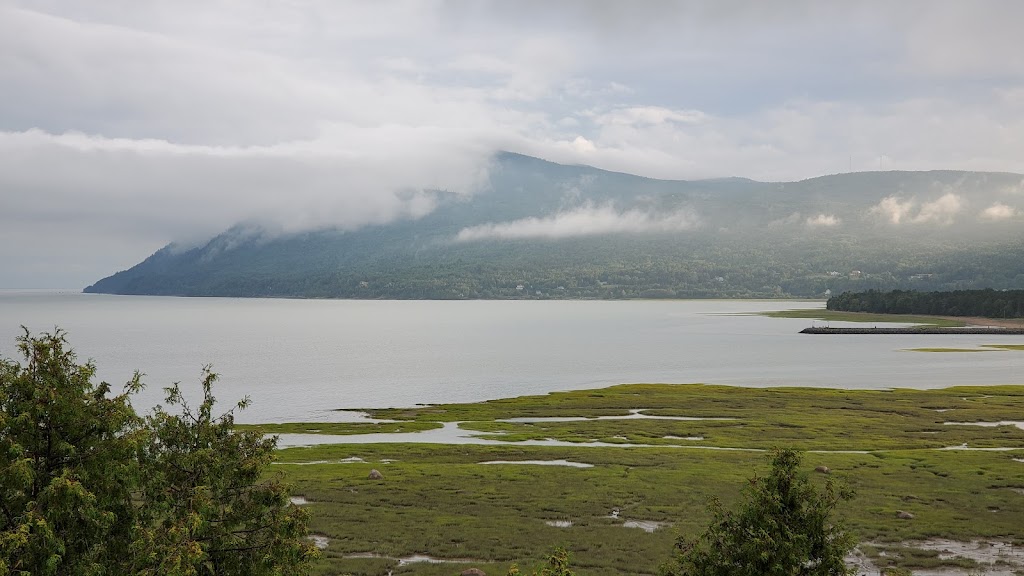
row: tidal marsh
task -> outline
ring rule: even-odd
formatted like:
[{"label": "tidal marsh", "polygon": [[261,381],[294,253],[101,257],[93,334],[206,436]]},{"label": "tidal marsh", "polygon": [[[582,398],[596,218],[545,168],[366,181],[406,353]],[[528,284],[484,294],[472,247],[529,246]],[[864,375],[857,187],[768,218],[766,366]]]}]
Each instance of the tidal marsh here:
[{"label": "tidal marsh", "polygon": [[[709,520],[705,506],[712,496],[733,503],[749,477],[767,469],[763,452],[680,449],[688,444],[765,450],[782,446],[815,451],[804,456],[808,472],[821,465],[856,489],[857,497],[839,510],[843,519],[877,564],[964,566],[970,562],[938,557],[926,552],[880,557],[878,551],[937,538],[1024,543],[1024,431],[1014,426],[952,426],[944,423],[1017,421],[1024,412],[1024,386],[961,387],[938,390],[859,391],[803,388],[741,388],[699,385],[632,384],[602,389],[529,396],[471,404],[452,404],[369,411],[372,416],[417,424],[460,422],[462,428],[508,440],[551,438],[577,441],[578,446],[391,444],[339,444],[280,450],[275,472],[283,473],[312,514],[311,530],[327,539],[319,574],[455,574],[471,565],[492,573],[503,573],[513,561],[529,567],[555,544],[570,549],[580,574],[651,574],[668,557],[676,533],[695,535]],[[588,446],[591,440],[622,441],[665,446],[634,448]],[[399,562],[415,555],[463,561],[459,563]],[[723,420],[677,420],[629,417],[637,410],[650,415]],[[592,468],[524,464],[529,461],[586,463]],[[585,417],[574,421],[535,420],[552,417]],[[381,471],[383,480],[368,479],[370,468]],[[483,465],[494,462],[524,462],[520,465]],[[296,465],[313,461],[328,462],[317,466]],[[899,510],[914,518],[899,519]]]}]

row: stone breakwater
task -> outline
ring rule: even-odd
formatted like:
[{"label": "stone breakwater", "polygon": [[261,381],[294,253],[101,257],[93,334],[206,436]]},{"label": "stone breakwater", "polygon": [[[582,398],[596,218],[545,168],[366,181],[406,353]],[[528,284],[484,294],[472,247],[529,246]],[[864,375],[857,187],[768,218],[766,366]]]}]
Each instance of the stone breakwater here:
[{"label": "stone breakwater", "polygon": [[906,335],[935,334],[951,334],[968,335],[972,334],[987,335],[1024,335],[1024,329],[1018,328],[983,327],[948,327],[919,326],[915,327],[899,327],[895,328],[889,327],[877,328],[857,327],[853,328],[845,327],[832,328],[828,327],[809,327],[804,329],[799,333],[810,334],[901,334]]}]

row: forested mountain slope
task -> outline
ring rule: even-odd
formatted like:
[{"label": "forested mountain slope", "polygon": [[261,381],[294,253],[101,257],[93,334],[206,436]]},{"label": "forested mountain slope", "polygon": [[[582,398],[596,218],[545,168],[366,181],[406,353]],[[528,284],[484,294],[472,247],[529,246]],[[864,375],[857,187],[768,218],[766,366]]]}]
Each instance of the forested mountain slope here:
[{"label": "forested mountain slope", "polygon": [[766,183],[737,178],[694,181],[657,180],[581,166],[565,166],[509,152],[496,155],[485,187],[470,196],[427,190],[433,209],[424,216],[350,230],[324,229],[284,234],[253,224],[240,224],[197,247],[167,246],[132,268],[96,282],[86,292],[204,296],[386,298],[619,298],[642,297],[814,297],[845,290],[908,288],[919,289],[1024,288],[1024,177],[1017,174],[945,171],[851,173],[784,183]]}]

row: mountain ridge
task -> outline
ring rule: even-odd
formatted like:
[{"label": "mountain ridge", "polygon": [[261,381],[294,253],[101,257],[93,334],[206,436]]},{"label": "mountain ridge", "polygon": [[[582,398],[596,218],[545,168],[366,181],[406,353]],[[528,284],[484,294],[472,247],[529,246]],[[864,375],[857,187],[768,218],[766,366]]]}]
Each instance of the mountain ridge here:
[{"label": "mountain ridge", "polygon": [[736,177],[702,180],[659,180],[580,165],[565,165],[510,152],[496,154],[486,187],[469,197],[442,191],[427,191],[436,207],[425,215],[347,230],[327,228],[289,233],[276,232],[251,224],[237,224],[200,246],[186,248],[169,244],[131,268],[111,275],[84,289],[88,292],[206,296],[381,298],[592,298],[679,297],[818,297],[841,290],[865,288],[894,289],[1024,288],[1024,267],[1010,258],[1024,243],[1024,176],[1011,173],[959,171],[879,171],[829,175],[793,182],[762,182]]}]

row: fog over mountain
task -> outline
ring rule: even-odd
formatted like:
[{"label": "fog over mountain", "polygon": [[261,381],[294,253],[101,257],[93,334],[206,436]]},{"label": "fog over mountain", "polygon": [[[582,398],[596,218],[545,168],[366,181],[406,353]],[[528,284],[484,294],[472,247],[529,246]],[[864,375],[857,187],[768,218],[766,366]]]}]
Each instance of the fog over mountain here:
[{"label": "fog over mountain", "polygon": [[857,288],[1024,288],[1024,264],[1016,257],[1024,240],[1024,178],[1021,174],[949,171],[856,173],[782,183],[765,183],[739,178],[689,181],[656,180],[579,165],[568,166],[507,152],[494,157],[483,190],[471,196],[436,190],[422,193],[432,211],[357,228],[325,227],[309,231],[288,231],[251,222],[233,227],[204,244],[169,244],[138,265],[97,282],[87,292],[205,296],[393,298],[609,298],[650,297],[819,297],[834,291]]},{"label": "fog over mountain", "polygon": [[[1024,67],[1018,23],[1024,18],[1024,4],[999,0],[842,3],[672,0],[638,3],[586,0],[502,2],[449,0],[388,0],[370,3],[320,0],[263,4],[220,1],[75,3],[58,0],[0,0],[0,262],[0,287],[80,287],[111,270],[123,269],[170,242],[199,246],[240,221],[285,233],[329,228],[348,231],[424,218],[452,198],[473,198],[488,191],[495,152],[509,150],[568,165],[581,164],[659,179],[686,180],[733,177],[785,183],[841,172],[941,170],[1024,172]],[[708,229],[714,219],[698,210],[648,211],[642,201],[610,203],[596,195],[512,219],[480,222],[461,233],[461,240],[542,236],[570,239],[656,228],[666,233]],[[895,226],[1013,220],[1021,209],[1009,196],[988,202],[942,194],[892,190],[873,214]],[[810,230],[840,229],[868,217],[821,210],[772,215]]]}]

